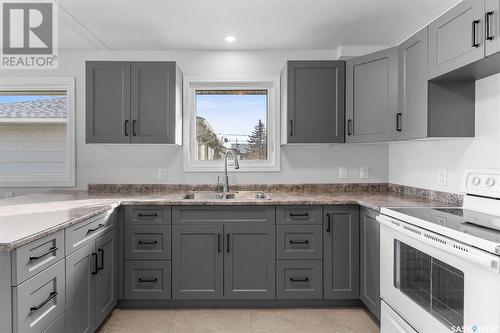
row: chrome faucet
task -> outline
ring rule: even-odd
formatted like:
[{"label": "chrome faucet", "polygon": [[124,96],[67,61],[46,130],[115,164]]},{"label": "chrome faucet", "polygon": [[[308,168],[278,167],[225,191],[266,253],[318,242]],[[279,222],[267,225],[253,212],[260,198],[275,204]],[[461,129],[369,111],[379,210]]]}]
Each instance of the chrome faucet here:
[{"label": "chrome faucet", "polygon": [[234,161],[234,167],[235,169],[239,169],[239,163],[234,151],[230,150],[228,150],[225,155],[224,160],[225,168],[225,172],[223,180],[223,192],[227,193],[228,191],[229,193],[229,189],[228,168],[228,156],[230,153],[233,157]]}]

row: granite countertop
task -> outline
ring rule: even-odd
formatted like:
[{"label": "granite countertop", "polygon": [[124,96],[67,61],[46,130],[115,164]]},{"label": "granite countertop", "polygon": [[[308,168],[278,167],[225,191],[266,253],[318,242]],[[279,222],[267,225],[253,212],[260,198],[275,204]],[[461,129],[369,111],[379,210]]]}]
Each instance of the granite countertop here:
[{"label": "granite countertop", "polygon": [[157,192],[137,191],[122,192],[116,191],[79,191],[73,190],[55,191],[33,194],[0,200],[0,251],[10,251],[30,242],[104,212],[122,205],[262,205],[319,205],[342,204],[355,204],[372,209],[378,210],[382,207],[433,207],[456,206],[460,203],[434,200],[427,197],[416,196],[415,193],[405,194],[386,188],[366,190],[352,189],[323,192],[289,192],[280,188],[276,192],[270,191],[265,192],[270,195],[271,200],[182,200],[178,198],[187,191],[175,187],[172,191]]}]

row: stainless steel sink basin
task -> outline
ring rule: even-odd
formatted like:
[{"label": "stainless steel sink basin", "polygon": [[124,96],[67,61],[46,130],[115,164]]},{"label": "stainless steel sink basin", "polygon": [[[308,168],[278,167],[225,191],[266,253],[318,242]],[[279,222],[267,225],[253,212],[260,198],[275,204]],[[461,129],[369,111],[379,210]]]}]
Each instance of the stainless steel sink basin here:
[{"label": "stainless steel sink basin", "polygon": [[197,192],[188,192],[183,195],[178,199],[183,200],[269,200],[271,199],[266,193],[258,191],[251,191],[229,192],[225,193],[219,192],[206,192],[201,191]]}]

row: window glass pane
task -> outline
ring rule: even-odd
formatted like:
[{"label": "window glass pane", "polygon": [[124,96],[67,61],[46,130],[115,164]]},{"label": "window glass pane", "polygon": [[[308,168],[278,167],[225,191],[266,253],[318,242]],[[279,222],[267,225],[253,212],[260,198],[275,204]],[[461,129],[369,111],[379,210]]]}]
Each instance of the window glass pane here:
[{"label": "window glass pane", "polygon": [[196,147],[198,160],[219,160],[223,158],[227,150],[233,150],[240,160],[268,160],[268,139],[267,135],[268,113],[268,90],[196,90]]},{"label": "window glass pane", "polygon": [[66,91],[0,91],[0,175],[67,175],[69,167],[67,133],[68,113]]}]

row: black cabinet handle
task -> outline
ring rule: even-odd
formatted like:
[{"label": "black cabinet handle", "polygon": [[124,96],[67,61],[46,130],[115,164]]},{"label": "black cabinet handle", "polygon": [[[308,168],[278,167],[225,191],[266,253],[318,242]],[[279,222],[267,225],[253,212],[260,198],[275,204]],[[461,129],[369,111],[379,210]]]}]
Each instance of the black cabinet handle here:
[{"label": "black cabinet handle", "polygon": [[132,125],[132,135],[135,136],[136,136],[136,125],[137,121],[135,120],[133,120]]},{"label": "black cabinet handle", "polygon": [[101,264],[98,264],[97,271],[103,270],[104,268],[104,251],[101,247],[100,249],[99,247],[98,252],[101,256]]},{"label": "black cabinet handle", "polygon": [[331,230],[331,215],[328,213],[326,214],[327,218],[327,223],[326,232],[328,232],[328,234]]},{"label": "black cabinet handle", "polygon": [[227,234],[226,239],[227,240],[226,249],[227,253],[231,252],[230,251],[230,234]]},{"label": "black cabinet handle", "polygon": [[217,234],[217,252],[220,253],[221,251],[221,234]]},{"label": "black cabinet handle", "polygon": [[290,280],[292,282],[308,282],[309,280],[309,278],[308,277],[302,278],[297,278],[291,277]]},{"label": "black cabinet handle", "polygon": [[309,240],[290,240],[290,242],[289,240],[290,244],[298,244],[302,245],[310,243],[309,242]]},{"label": "black cabinet handle", "polygon": [[157,278],[151,279],[144,279],[140,278],[139,277],[138,282],[143,283],[153,283],[158,281],[158,279]]},{"label": "black cabinet handle", "polygon": [[37,260],[44,257],[49,254],[51,254],[57,251],[58,249],[58,248],[53,246],[46,252],[38,256],[30,256],[29,258],[29,262],[33,262],[31,261]]},{"label": "black cabinet handle", "polygon": [[138,243],[137,241],[138,245],[154,245],[158,244],[158,241],[138,241]]},{"label": "black cabinet handle", "polygon": [[96,253],[92,253],[92,258],[94,266],[94,270],[92,271],[92,275],[96,275],[98,272],[99,271],[98,266],[98,255]]},{"label": "black cabinet handle", "polygon": [[96,228],[92,229],[88,229],[87,234],[94,232],[104,227],[106,225],[102,224],[99,224]]},{"label": "black cabinet handle", "polygon": [[136,216],[141,217],[156,217],[159,215],[156,213],[148,214],[138,213],[138,215]]},{"label": "black cabinet handle", "polygon": [[474,20],[472,23],[472,47],[478,48],[480,46],[480,42],[477,41],[477,26],[479,25],[480,21],[481,20]]},{"label": "black cabinet handle", "polygon": [[129,120],[125,120],[124,123],[124,135],[126,136],[130,135],[128,133]]},{"label": "black cabinet handle", "polygon": [[289,134],[289,136],[293,136],[293,120],[289,120],[290,129]]},{"label": "black cabinet handle", "polygon": [[58,293],[59,292],[55,291],[49,294],[48,298],[38,305],[36,306],[30,307],[30,312],[36,311],[43,307],[47,303],[58,295]]},{"label": "black cabinet handle", "polygon": [[399,132],[403,131],[402,130],[402,113],[397,113],[396,116],[396,130]]},{"label": "black cabinet handle", "polygon": [[347,126],[348,136],[351,136],[352,134],[352,119],[349,119],[348,122]]},{"label": "black cabinet handle", "polygon": [[492,35],[491,22],[492,24],[492,18],[494,14],[494,11],[490,11],[485,14],[485,36],[486,40],[492,40],[494,39],[494,35]]},{"label": "black cabinet handle", "polygon": [[309,215],[309,213],[300,213],[302,214],[296,213],[291,213],[289,214],[291,218],[296,217],[308,217]]}]

